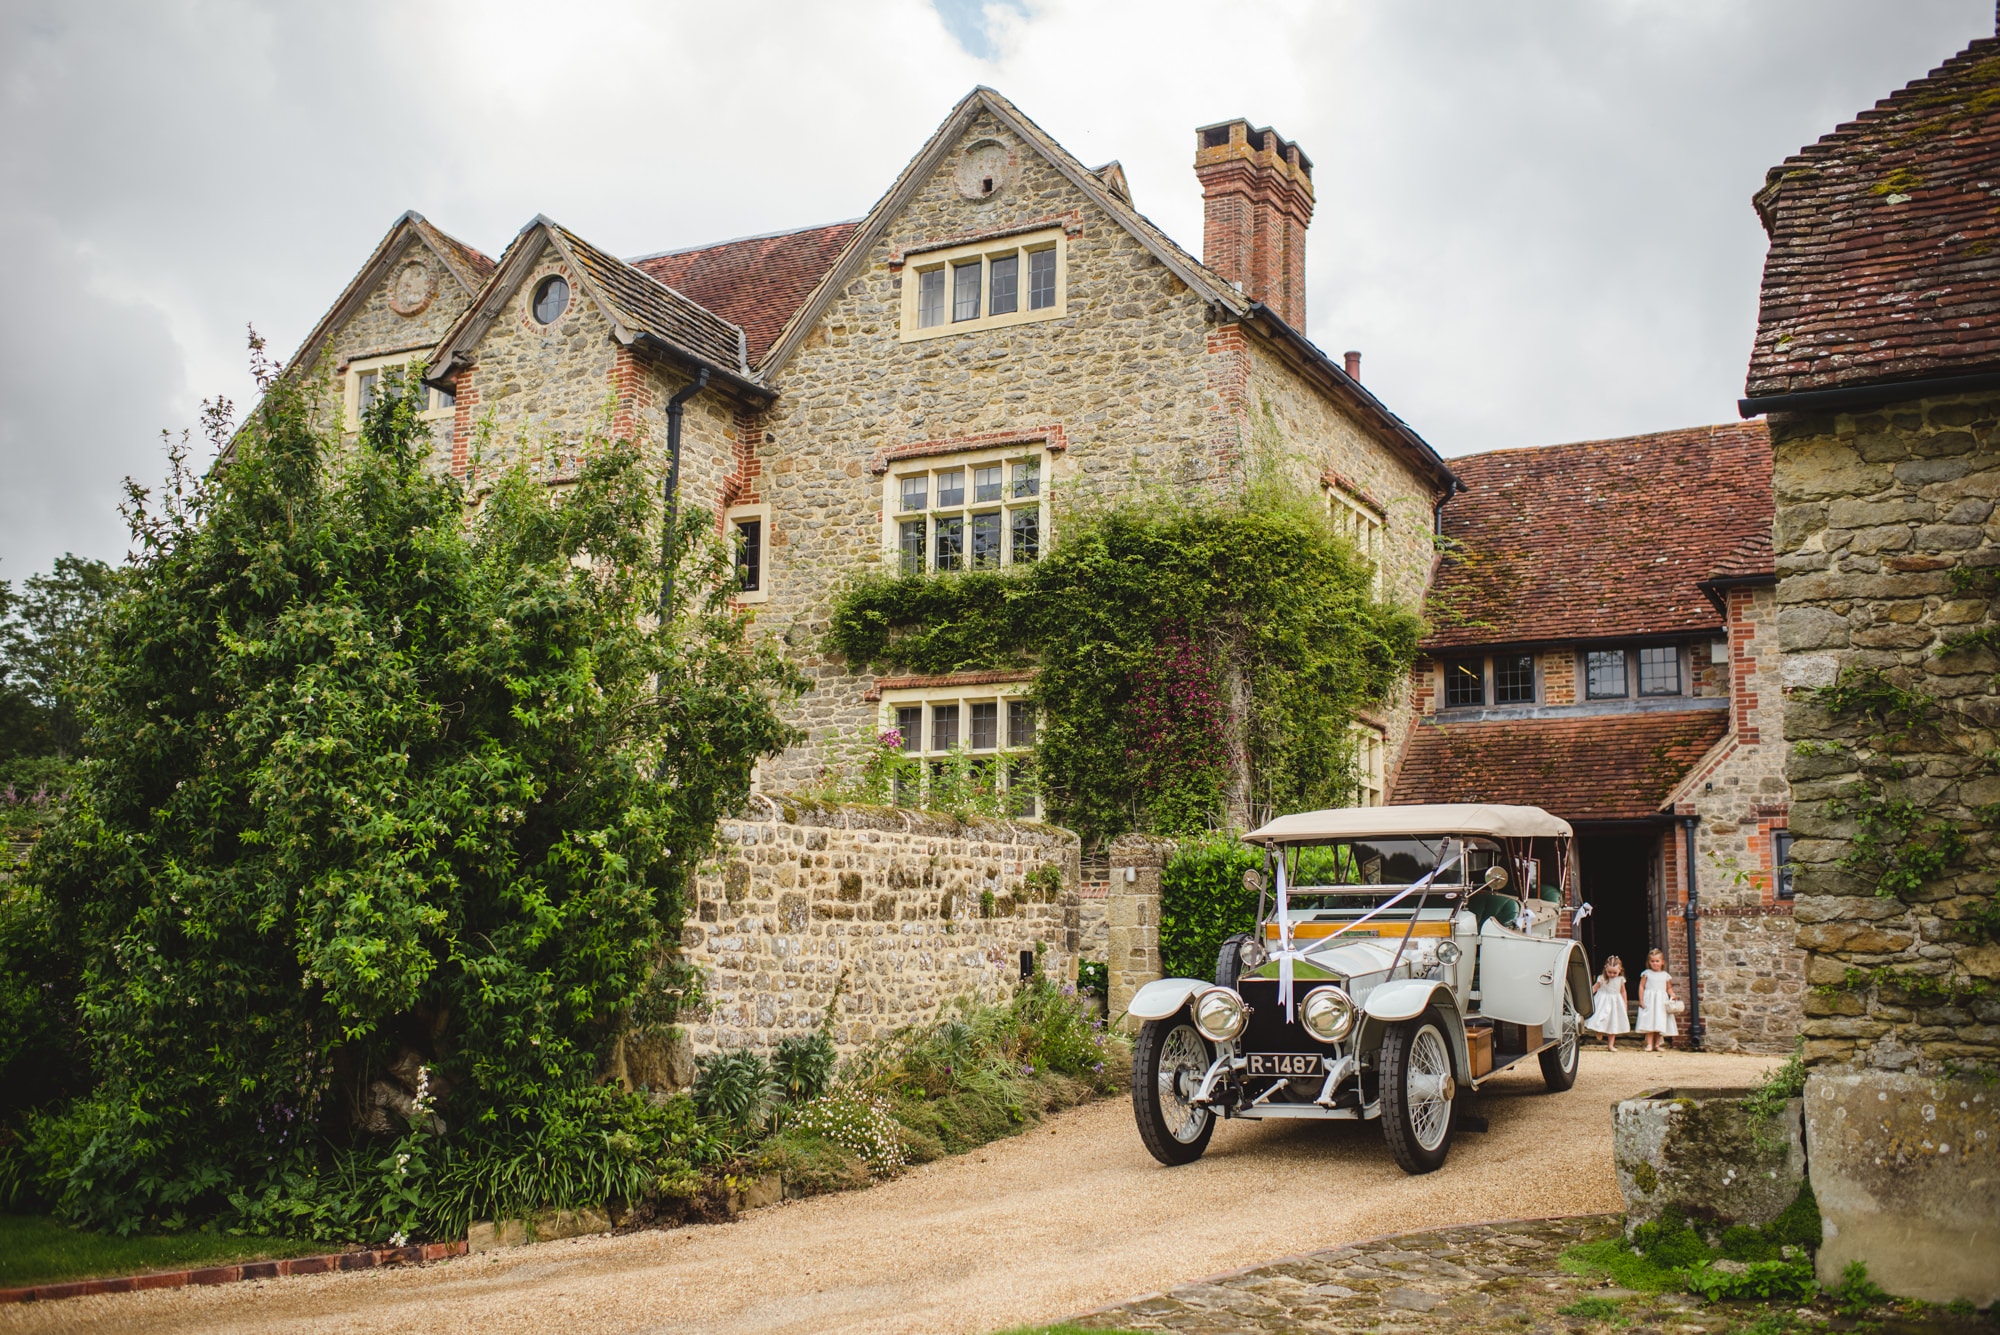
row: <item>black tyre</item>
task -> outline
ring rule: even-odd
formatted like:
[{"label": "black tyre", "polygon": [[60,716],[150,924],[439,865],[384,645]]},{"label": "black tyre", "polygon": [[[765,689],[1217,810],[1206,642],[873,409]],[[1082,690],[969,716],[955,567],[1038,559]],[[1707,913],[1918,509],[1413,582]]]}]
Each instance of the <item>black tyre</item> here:
[{"label": "black tyre", "polygon": [[1539,1063],[1549,1092],[1565,1092],[1574,1085],[1580,1065],[1582,1016],[1572,982],[1565,986],[1562,1011],[1562,1037],[1557,1046],[1545,1049],[1539,1055]]},{"label": "black tyre", "polygon": [[1236,987],[1242,972],[1241,945],[1253,938],[1253,934],[1246,932],[1230,936],[1222,942],[1218,954],[1214,979],[1217,985],[1232,988]]},{"label": "black tyre", "polygon": [[1386,1140],[1396,1161],[1409,1174],[1429,1173],[1442,1165],[1448,1153],[1456,1110],[1456,1089],[1450,1043],[1445,1026],[1434,1011],[1427,1011],[1418,1018],[1389,1025],[1381,1050],[1381,1119]]},{"label": "black tyre", "polygon": [[1213,1050],[1183,1013],[1164,1020],[1148,1021],[1142,1026],[1133,1051],[1133,1106],[1139,1132],[1148,1151],[1162,1164],[1176,1166],[1194,1161],[1204,1153],[1214,1130],[1214,1115],[1210,1109],[1193,1105],[1191,1101],[1214,1058]]}]

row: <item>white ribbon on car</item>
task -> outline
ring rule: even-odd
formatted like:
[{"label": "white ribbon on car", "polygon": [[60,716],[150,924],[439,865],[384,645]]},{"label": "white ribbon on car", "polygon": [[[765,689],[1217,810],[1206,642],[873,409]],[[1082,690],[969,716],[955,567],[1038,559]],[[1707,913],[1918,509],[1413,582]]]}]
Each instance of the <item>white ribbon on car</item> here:
[{"label": "white ribbon on car", "polygon": [[[1288,884],[1285,859],[1281,853],[1277,861],[1277,909],[1280,927],[1279,949],[1273,954],[1279,965],[1278,1000],[1285,1009],[1286,1023],[1295,1021],[1293,962],[1305,954],[1295,946],[1288,904]],[[1412,895],[1423,892],[1441,875],[1459,863],[1463,847],[1462,842],[1458,851],[1451,854],[1429,873],[1352,922],[1345,924],[1322,940],[1321,949],[1328,942],[1363,924]]]}]

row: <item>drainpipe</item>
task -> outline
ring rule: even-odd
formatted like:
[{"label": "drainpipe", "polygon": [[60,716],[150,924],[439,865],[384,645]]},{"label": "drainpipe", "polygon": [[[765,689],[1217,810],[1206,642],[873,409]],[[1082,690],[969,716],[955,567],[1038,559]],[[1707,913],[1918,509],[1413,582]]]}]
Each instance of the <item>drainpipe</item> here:
[{"label": "drainpipe", "polygon": [[665,526],[663,537],[663,584],[660,602],[660,615],[663,629],[671,615],[675,571],[677,563],[676,540],[682,421],[685,403],[705,388],[709,381],[710,371],[705,367],[699,370],[695,379],[672,396],[667,404],[669,468],[663,491]]},{"label": "drainpipe", "polygon": [[1442,510],[1455,495],[1464,492],[1465,486],[1454,476],[1441,498],[1436,502],[1433,512],[1433,535],[1442,535]]},{"label": "drainpipe", "polygon": [[1700,1016],[1698,958],[1698,890],[1696,864],[1696,827],[1700,817],[1691,815],[1682,817],[1684,828],[1687,890],[1686,923],[1689,993],[1687,1010],[1690,1047],[1694,1050],[1702,1050],[1704,1034]]}]

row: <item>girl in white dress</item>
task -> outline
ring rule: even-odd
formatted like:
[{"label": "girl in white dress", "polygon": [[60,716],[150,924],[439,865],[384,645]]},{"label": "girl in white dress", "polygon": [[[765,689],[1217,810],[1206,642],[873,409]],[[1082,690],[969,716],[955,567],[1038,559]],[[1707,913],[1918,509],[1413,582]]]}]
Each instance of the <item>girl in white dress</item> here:
[{"label": "girl in white dress", "polygon": [[1655,948],[1649,953],[1647,970],[1641,974],[1639,990],[1639,1013],[1635,1028],[1646,1035],[1646,1051],[1658,1051],[1661,1040],[1671,1038],[1679,1032],[1669,1003],[1674,1001],[1672,979],[1666,971],[1663,952]]},{"label": "girl in white dress", "polygon": [[1616,1035],[1629,1032],[1631,1028],[1627,1006],[1627,985],[1620,956],[1612,955],[1606,958],[1603,969],[1593,985],[1594,1008],[1585,1028],[1605,1036],[1608,1050],[1615,1051]]}]

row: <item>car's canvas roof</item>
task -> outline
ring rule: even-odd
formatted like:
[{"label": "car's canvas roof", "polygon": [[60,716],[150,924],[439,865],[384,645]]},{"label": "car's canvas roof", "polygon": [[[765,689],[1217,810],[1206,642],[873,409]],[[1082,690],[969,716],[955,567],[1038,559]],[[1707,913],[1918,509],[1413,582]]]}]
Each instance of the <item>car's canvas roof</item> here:
[{"label": "car's canvas roof", "polygon": [[1247,842],[1266,844],[1298,843],[1366,836],[1477,835],[1500,838],[1567,837],[1573,833],[1569,823],[1534,806],[1491,804],[1423,804],[1413,805],[1330,809],[1282,816],[1243,836]]}]

